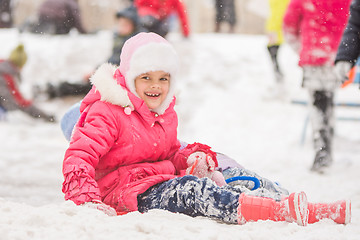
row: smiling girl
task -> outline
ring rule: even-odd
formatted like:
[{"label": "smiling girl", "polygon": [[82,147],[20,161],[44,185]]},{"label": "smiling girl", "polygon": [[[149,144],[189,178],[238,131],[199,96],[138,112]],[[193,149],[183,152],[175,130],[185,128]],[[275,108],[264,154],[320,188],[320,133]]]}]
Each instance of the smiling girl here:
[{"label": "smiling girl", "polygon": [[226,185],[223,175],[214,169],[218,166],[216,155],[208,146],[199,143],[189,144],[183,149],[177,139],[178,118],[174,109],[175,99],[174,95],[179,63],[178,58],[173,48],[165,39],[154,33],[141,33],[126,41],[120,57],[121,61],[119,68],[106,64],[102,65],[91,78],[93,88],[82,101],[80,109],[81,115],[74,129],[63,163],[63,171],[64,177],[63,190],[66,200],[71,200],[79,205],[85,205],[99,209],[110,215],[122,214],[133,211],[145,212],[152,209],[161,209],[193,216],[204,216],[228,223],[242,223],[259,220],[294,221],[300,225],[307,225],[308,206],[305,193],[293,193],[279,201],[259,196],[245,195],[242,189]]}]

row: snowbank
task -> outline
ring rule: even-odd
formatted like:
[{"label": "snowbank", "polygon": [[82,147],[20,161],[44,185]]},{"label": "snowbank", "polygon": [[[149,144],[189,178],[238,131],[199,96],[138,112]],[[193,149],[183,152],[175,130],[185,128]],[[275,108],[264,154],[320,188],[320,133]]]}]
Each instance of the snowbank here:
[{"label": "snowbank", "polygon": [[[211,145],[215,150],[229,155],[246,167],[270,179],[277,181],[291,191],[305,190],[310,201],[332,201],[344,198],[352,199],[352,223],[346,226],[336,224],[327,220],[305,227],[300,227],[293,223],[276,223],[271,221],[251,223],[242,226],[221,224],[205,218],[193,218],[183,215],[156,210],[145,214],[135,213],[110,218],[101,212],[65,202],[61,191],[62,177],[61,168],[63,155],[67,145],[58,125],[33,120],[18,112],[8,114],[8,121],[0,121],[0,239],[9,240],[22,239],[175,239],[357,239],[360,235],[360,194],[358,185],[360,165],[359,159],[360,127],[359,122],[337,121],[335,141],[335,162],[326,174],[320,175],[309,171],[313,159],[309,126],[304,130],[304,122],[307,112],[305,107],[291,104],[290,99],[306,99],[306,92],[300,88],[301,72],[297,65],[297,57],[286,44],[281,48],[280,63],[284,70],[286,82],[283,90],[286,96],[273,99],[274,84],[269,57],[266,48],[266,36],[200,34],[185,40],[175,34],[170,37],[182,60],[182,70],[177,109],[180,121],[179,138],[189,142],[198,141]],[[29,54],[29,61],[24,70],[24,90],[28,96],[32,96],[31,85],[66,80],[75,81],[90,72],[107,58],[111,49],[111,32],[102,32],[92,35],[72,35],[65,37],[44,37],[28,34],[19,34],[14,30],[0,30],[1,47],[0,57],[4,58],[19,41],[23,42]],[[58,99],[49,101],[37,96],[37,103],[46,110],[55,114],[59,120],[70,105],[76,102],[77,98]],[[339,92],[338,101],[360,101],[360,93],[356,86],[351,86]],[[339,108],[336,115],[356,117],[360,114],[358,109]],[[305,132],[304,145],[300,142]]]}]

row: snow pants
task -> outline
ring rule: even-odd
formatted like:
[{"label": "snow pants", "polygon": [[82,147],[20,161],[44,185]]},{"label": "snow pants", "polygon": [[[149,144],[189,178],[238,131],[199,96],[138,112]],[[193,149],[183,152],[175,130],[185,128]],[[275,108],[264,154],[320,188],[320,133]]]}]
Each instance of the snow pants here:
[{"label": "snow pants", "polygon": [[224,22],[228,22],[231,26],[234,26],[235,25],[237,20],[236,11],[234,0],[217,0],[215,1],[216,17],[216,23]]},{"label": "snow pants", "polygon": [[252,176],[258,178],[261,184],[259,188],[253,191],[249,189],[253,186],[247,181],[237,181],[222,187],[218,187],[213,181],[208,178],[199,178],[190,175],[173,179],[156,185],[150,188],[145,192],[138,196],[138,208],[140,212],[145,212],[152,209],[161,209],[173,212],[182,213],[193,217],[200,216],[211,218],[222,222],[236,224],[237,222],[237,212],[239,195],[244,192],[249,195],[272,198],[277,201],[281,200],[282,196],[287,196],[289,192],[269,180],[261,177],[255,173],[242,168],[227,168],[223,173],[225,179],[237,176]]},{"label": "snow pants", "polygon": [[312,104],[310,112],[311,120],[313,131],[313,136],[314,146],[315,150],[321,149],[325,149],[331,154],[332,141],[334,132],[334,92],[322,91],[310,91],[310,99]]},{"label": "snow pants", "polygon": [[334,129],[334,101],[335,89],[340,86],[335,75],[333,66],[308,66],[303,68],[304,72],[304,77],[303,86],[308,89],[310,97],[310,117],[313,131],[314,151],[325,150],[331,157],[331,148]]},{"label": "snow pants", "polygon": [[189,175],[177,178],[155,185],[142,194],[138,196],[138,208],[140,212],[146,212],[152,209],[161,209],[176,213],[182,213],[193,217],[200,216],[207,217],[218,220],[222,222],[235,224],[237,221],[237,214],[238,200],[241,192],[229,186],[223,187],[218,187],[213,181],[208,178],[202,178],[200,179],[194,176]]},{"label": "snow pants", "polygon": [[272,63],[275,76],[277,82],[280,83],[283,81],[283,75],[279,65],[278,58],[278,52],[280,47],[281,46],[277,44],[275,45],[268,45],[267,48],[271,58],[271,61]]}]

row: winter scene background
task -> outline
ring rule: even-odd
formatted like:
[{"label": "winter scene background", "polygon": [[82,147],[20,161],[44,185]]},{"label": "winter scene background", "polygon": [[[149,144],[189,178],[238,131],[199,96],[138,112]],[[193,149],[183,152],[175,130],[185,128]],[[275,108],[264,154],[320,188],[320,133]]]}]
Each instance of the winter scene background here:
[{"label": "winter scene background", "polygon": [[[203,217],[192,218],[185,215],[156,210],[143,214],[136,212],[121,216],[110,217],[97,210],[75,205],[69,201],[65,202],[61,187],[63,177],[61,172],[63,156],[68,144],[61,132],[59,121],[68,108],[81,99],[76,97],[48,100],[45,96],[33,94],[33,85],[45,86],[49,82],[55,84],[64,80],[79,81],[107,59],[111,51],[111,31],[103,31],[90,35],[71,34],[67,36],[42,36],[19,32],[14,29],[1,29],[0,34],[0,58],[5,58],[18,43],[23,43],[28,54],[28,62],[23,70],[23,84],[20,88],[28,98],[33,98],[37,105],[56,116],[58,123],[47,123],[32,119],[20,112],[10,112],[0,124],[0,240],[27,239],[109,239],[304,239],[360,239],[360,190],[359,186],[360,156],[360,122],[340,120],[360,117],[359,108],[341,107],[335,108],[337,117],[334,150],[334,163],[326,173],[320,174],[309,171],[313,160],[313,153],[310,132],[311,126],[306,124],[307,106],[292,104],[292,100],[307,100],[307,92],[301,88],[301,70],[297,65],[297,55],[286,43],[281,47],[279,59],[286,79],[282,86],[276,86],[272,71],[271,62],[266,49],[267,39],[265,35],[194,34],[188,39],[183,39],[180,35],[171,34],[168,39],[175,47],[181,59],[181,73],[176,108],[179,118],[178,138],[190,143],[196,141],[210,145],[215,150],[233,158],[245,167],[279,183],[290,191],[305,191],[310,202],[328,202],[344,199],[352,199],[352,222],[345,226],[326,220],[302,228],[295,223],[261,221],[240,226],[223,224]],[[338,91],[336,102],[360,102],[359,86],[354,84]]]}]

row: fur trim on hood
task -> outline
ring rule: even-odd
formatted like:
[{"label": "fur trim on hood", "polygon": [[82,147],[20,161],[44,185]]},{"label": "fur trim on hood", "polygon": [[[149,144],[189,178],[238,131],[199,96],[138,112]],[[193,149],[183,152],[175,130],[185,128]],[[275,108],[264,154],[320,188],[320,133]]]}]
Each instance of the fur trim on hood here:
[{"label": "fur trim on hood", "polygon": [[116,70],[115,66],[109,63],[106,63],[101,65],[91,77],[90,79],[91,83],[95,86],[97,91],[101,94],[101,100],[117,105],[125,107],[126,106],[131,106],[133,109],[133,105],[130,100],[128,96],[127,90],[119,84],[117,82],[114,77],[114,74]]}]

